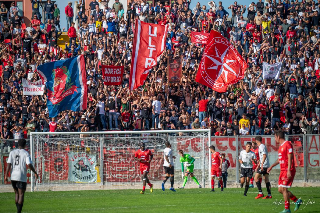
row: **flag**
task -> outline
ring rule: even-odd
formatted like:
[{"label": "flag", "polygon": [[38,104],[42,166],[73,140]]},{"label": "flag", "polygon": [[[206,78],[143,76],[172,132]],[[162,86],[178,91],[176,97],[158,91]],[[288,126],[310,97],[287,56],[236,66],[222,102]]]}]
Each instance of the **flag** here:
[{"label": "flag", "polygon": [[102,67],[103,80],[105,85],[121,85],[124,71],[124,66],[119,66],[105,65],[100,66]]},{"label": "flag", "polygon": [[37,95],[43,95],[44,91],[44,89],[45,85],[43,84],[42,80],[39,80],[35,82],[32,82],[24,78],[22,79],[23,91],[23,95],[27,96],[28,95],[32,95],[30,96]]},{"label": "flag", "polygon": [[59,112],[66,110],[78,111],[85,110],[87,106],[87,86],[85,64],[85,60],[83,55],[82,55],[68,59],[47,63],[37,67],[38,72],[42,79],[42,80],[46,82],[47,94],[47,105],[50,117],[56,117]]},{"label": "flag", "polygon": [[196,78],[197,82],[209,87],[218,92],[226,92],[229,85],[237,83],[239,80],[243,79],[247,65],[246,63],[236,49],[231,45],[227,39],[222,36],[219,32],[215,31],[211,31],[209,39],[204,51],[199,67]]},{"label": "flag", "polygon": [[156,24],[146,23],[136,19],[135,24],[134,40],[133,45],[133,50],[131,64],[130,79],[129,84],[130,90],[133,90],[144,84],[149,72],[152,67],[156,66],[158,60],[165,49],[166,44],[166,40],[168,25],[162,25]]},{"label": "flag", "polygon": [[279,79],[279,76],[282,65],[282,63],[269,64],[265,62],[263,62],[263,79]]},{"label": "flag", "polygon": [[208,39],[210,35],[209,33],[197,32],[191,32],[191,42],[194,43],[203,44],[207,44]]},{"label": "flag", "polygon": [[181,57],[177,57],[173,58],[169,57],[168,60],[168,79],[169,83],[179,83],[181,78],[182,72],[182,62]]}]

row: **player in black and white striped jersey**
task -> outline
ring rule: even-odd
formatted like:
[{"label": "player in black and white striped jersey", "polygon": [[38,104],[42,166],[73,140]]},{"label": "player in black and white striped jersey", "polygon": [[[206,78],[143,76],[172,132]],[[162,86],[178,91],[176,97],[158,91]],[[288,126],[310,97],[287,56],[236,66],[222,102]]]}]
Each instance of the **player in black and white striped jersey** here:
[{"label": "player in black and white striped jersey", "polygon": [[17,209],[17,212],[20,213],[22,210],[23,205],[24,201],[24,195],[26,190],[27,182],[27,164],[31,171],[35,173],[36,178],[38,178],[38,175],[34,168],[32,164],[31,158],[29,153],[25,150],[24,149],[26,145],[26,140],[24,139],[19,139],[18,142],[18,149],[15,149],[10,152],[9,157],[7,163],[7,171],[5,175],[5,179],[8,179],[9,172],[11,171],[11,181],[15,194],[15,201]]}]

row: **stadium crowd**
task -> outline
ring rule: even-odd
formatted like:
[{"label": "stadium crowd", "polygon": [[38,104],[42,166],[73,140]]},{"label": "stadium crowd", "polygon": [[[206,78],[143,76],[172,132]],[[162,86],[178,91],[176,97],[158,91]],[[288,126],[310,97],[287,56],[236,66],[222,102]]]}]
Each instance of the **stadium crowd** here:
[{"label": "stadium crowd", "polygon": [[[48,0],[43,9],[46,17],[41,17],[38,0],[31,0],[33,15],[31,26],[24,27],[23,20],[18,14],[18,8],[13,2],[9,10],[2,3],[0,11],[0,53],[2,69],[1,78],[0,112],[1,116],[1,138],[6,139],[27,137],[31,131],[80,131],[116,130],[185,129],[212,128],[212,134],[217,136],[248,135],[270,135],[276,130],[282,129],[288,134],[302,134],[319,133],[320,103],[320,82],[319,78],[320,56],[319,5],[313,1],[266,0],[242,6],[236,2],[230,6],[220,3],[205,5],[197,4],[196,8],[189,8],[190,1],[184,0],[179,4],[177,0],[153,5],[143,0],[129,3],[126,15],[121,3],[117,0],[112,6],[107,4],[102,10],[97,0],[92,0],[88,9],[79,3],[79,14],[73,14],[73,6],[71,2],[64,6],[68,24],[66,29],[60,29],[60,11],[57,5]],[[88,106],[86,111],[79,112],[65,111],[55,118],[49,118],[46,103],[46,93],[42,96],[22,96],[22,78],[27,78],[32,81],[40,80],[35,68],[40,64],[76,56],[84,53],[86,60],[88,95]],[[244,79],[228,88],[227,93],[218,93],[194,81],[205,45],[190,43],[190,31],[208,32],[212,30],[219,31],[223,36],[227,37],[246,61],[248,66]],[[144,86],[134,91],[128,89],[133,41],[133,23],[136,18],[149,23],[168,24],[167,48],[157,65],[149,74]],[[125,67],[122,86],[107,86],[103,84],[101,68],[99,64],[114,65],[121,65]],[[167,59],[177,55],[183,55],[182,76],[180,83],[170,84],[167,80]],[[262,75],[262,62],[272,64],[283,61],[279,79],[263,80]],[[63,49],[56,43],[63,30],[67,31],[69,41]],[[78,25],[78,30],[72,20],[75,15]],[[231,15],[226,11],[226,7],[231,10]]]}]

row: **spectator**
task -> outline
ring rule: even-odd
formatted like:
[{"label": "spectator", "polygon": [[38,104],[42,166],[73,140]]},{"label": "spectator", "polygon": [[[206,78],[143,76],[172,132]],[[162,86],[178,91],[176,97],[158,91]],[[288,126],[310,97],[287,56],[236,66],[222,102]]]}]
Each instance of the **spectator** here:
[{"label": "spectator", "polygon": [[0,13],[0,21],[3,22],[7,20],[7,15],[8,11],[7,8],[6,8],[4,3],[1,4]]},{"label": "spectator", "polygon": [[48,0],[45,5],[45,14],[46,20],[52,20],[54,17],[54,12],[55,10],[54,3],[51,2],[51,0]]},{"label": "spectator", "polygon": [[96,8],[96,6],[99,6],[99,4],[96,0],[92,0],[94,1],[90,2],[89,6],[91,10],[91,15],[92,15]]},{"label": "spectator", "polygon": [[69,2],[67,6],[65,7],[65,11],[67,23],[67,31],[69,28],[69,26],[70,28],[73,21],[73,17],[74,15],[73,13],[72,2]]},{"label": "spectator", "polygon": [[72,21],[71,26],[68,30],[68,34],[67,32],[69,39],[69,46],[70,48],[73,41],[75,42],[77,37],[77,35],[75,27],[74,28],[75,23],[73,22]]},{"label": "spectator", "polygon": [[152,127],[153,129],[157,129],[159,122],[159,116],[161,108],[160,96],[158,96],[158,99],[155,95],[153,98],[152,107],[153,107],[152,112]]},{"label": "spectator", "polygon": [[119,2],[119,0],[115,0],[115,2],[112,7],[114,10],[115,8],[115,13],[118,14],[118,13],[122,8],[123,10],[123,6],[122,3]]},{"label": "spectator", "polygon": [[57,128],[57,126],[56,119],[54,118],[52,118],[51,122],[47,122],[49,123],[49,132],[56,132]]},{"label": "spectator", "polygon": [[201,123],[204,118],[206,117],[207,109],[207,104],[210,99],[204,99],[204,97],[202,96],[200,101],[199,102],[199,122]]},{"label": "spectator", "polygon": [[196,118],[192,124],[191,127],[192,125],[192,129],[200,129],[200,125],[199,118]]},{"label": "spectator", "polygon": [[19,12],[19,8],[15,5],[15,2],[12,2],[11,5],[9,12],[10,12],[9,15],[10,13],[10,18],[14,18],[18,13]]},{"label": "spectator", "polygon": [[55,22],[59,17],[60,19],[60,10],[57,5],[58,4],[54,4],[54,18]]},{"label": "spectator", "polygon": [[249,135],[249,128],[244,125],[246,124],[242,124],[241,129],[239,131],[240,135]]}]

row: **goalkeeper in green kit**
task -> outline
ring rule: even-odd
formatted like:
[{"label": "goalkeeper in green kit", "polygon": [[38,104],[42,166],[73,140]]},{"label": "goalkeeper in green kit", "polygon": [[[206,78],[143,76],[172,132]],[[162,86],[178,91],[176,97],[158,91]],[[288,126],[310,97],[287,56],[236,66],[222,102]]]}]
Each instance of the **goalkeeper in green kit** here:
[{"label": "goalkeeper in green kit", "polygon": [[[188,178],[188,174],[194,181],[194,182],[198,184],[199,188],[202,188],[197,179],[193,174],[194,164],[195,159],[188,154],[184,154],[183,151],[184,150],[179,150],[179,154],[181,157],[180,156],[180,161],[182,168],[182,176],[184,175],[184,179],[183,186],[179,189],[183,189],[184,188],[186,183],[187,183]],[[186,169],[185,175],[184,172],[184,167],[185,165],[187,170]]]}]

